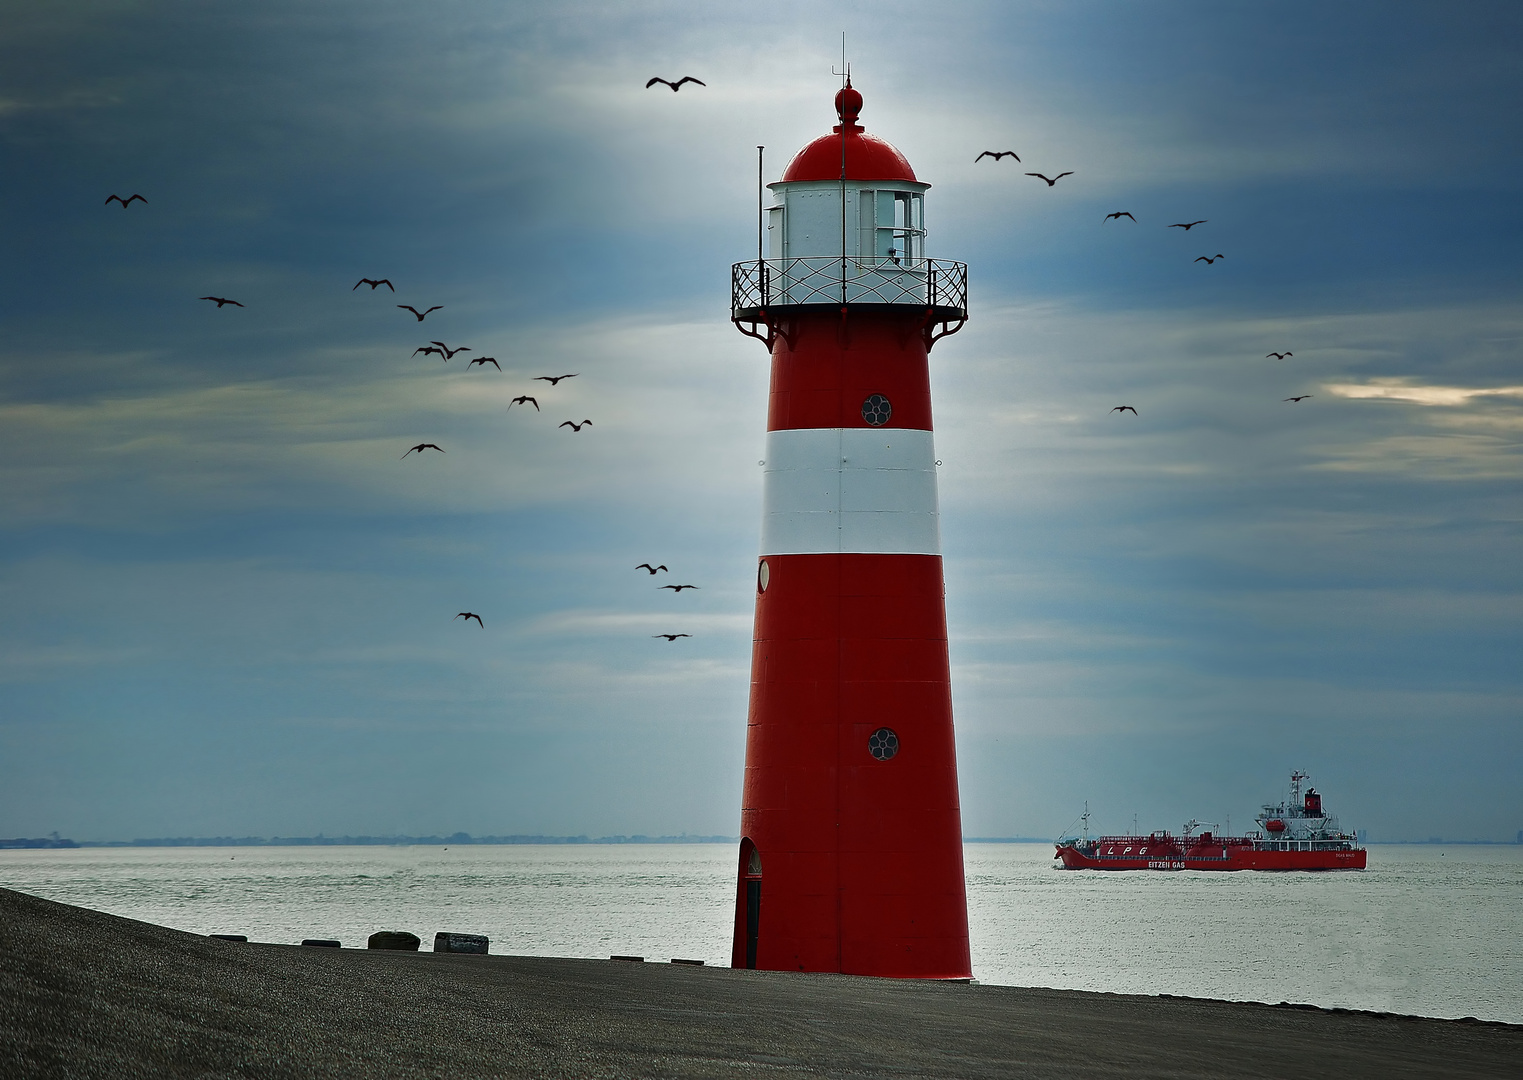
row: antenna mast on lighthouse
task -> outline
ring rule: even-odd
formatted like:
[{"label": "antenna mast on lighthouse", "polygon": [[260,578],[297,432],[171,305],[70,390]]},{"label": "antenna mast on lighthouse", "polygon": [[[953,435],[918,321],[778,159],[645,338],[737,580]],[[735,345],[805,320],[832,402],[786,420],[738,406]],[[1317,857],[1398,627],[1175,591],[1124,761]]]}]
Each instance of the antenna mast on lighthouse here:
[{"label": "antenna mast on lighthouse", "polygon": [[738,967],[925,978],[968,978],[971,974],[945,615],[928,357],[935,342],[967,321],[966,265],[926,258],[923,184],[900,152],[859,125],[863,99],[846,70],[835,103],[839,124],[795,155],[771,190],[768,255],[732,269],[732,320],[740,331],[765,343],[772,358],[732,965]]}]

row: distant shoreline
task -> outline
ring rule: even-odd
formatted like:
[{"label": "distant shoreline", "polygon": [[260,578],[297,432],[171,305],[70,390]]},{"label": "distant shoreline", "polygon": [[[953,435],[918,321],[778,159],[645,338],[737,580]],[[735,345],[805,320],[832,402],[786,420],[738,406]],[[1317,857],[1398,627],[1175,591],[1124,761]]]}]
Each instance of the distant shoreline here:
[{"label": "distant shoreline", "polygon": [[[447,837],[378,836],[304,837],[201,837],[139,838],[128,841],[75,840],[57,837],[0,839],[0,850],[103,848],[223,847],[451,846],[628,845],[738,844],[740,837],[713,835],[649,836],[645,835],[577,836],[520,835],[473,837],[467,834],[455,834]],[[1371,846],[1520,846],[1518,840],[1456,840],[1432,838],[1421,840],[1375,840],[1361,838],[1360,843]],[[1015,837],[964,837],[962,842],[990,844],[1054,843],[1050,838],[1019,836]]]}]

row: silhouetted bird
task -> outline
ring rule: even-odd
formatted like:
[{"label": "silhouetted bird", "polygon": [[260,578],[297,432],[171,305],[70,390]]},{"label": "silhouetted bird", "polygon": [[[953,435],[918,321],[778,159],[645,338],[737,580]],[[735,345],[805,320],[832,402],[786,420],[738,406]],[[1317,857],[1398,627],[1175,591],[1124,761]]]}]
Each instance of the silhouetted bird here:
[{"label": "silhouetted bird", "polygon": [[1298,403],[1299,401],[1307,399],[1313,396],[1312,394],[1306,394],[1287,398],[1281,400],[1288,402],[1294,402]]},{"label": "silhouetted bird", "polygon": [[395,292],[394,285],[387,279],[375,279],[363,278],[353,287],[352,291],[357,290],[360,285],[370,285],[372,292],[381,284],[385,284],[391,291]]},{"label": "silhouetted bird", "polygon": [[1113,407],[1112,412],[1122,412],[1129,411],[1138,416],[1137,411],[1134,407],[1127,405]]},{"label": "silhouetted bird", "polygon": [[510,401],[508,408],[510,410],[513,405],[527,403],[532,404],[536,409],[536,411],[540,411],[536,398],[528,395],[521,395]]},{"label": "silhouetted bird", "polygon": [[691,82],[701,86],[706,86],[706,83],[696,78],[689,76],[685,76],[675,82],[659,77],[653,77],[646,83],[646,88],[650,88],[658,83],[664,84],[671,88],[673,92],[678,91],[683,84]]},{"label": "silhouetted bird", "polygon": [[653,567],[648,563],[637,564],[636,569],[646,569],[652,577],[659,571],[667,571],[667,568],[664,564]]},{"label": "silhouetted bird", "polygon": [[669,642],[676,640],[678,638],[684,638],[691,637],[692,635],[684,633],[678,634],[661,634],[651,635],[655,638],[664,638]]},{"label": "silhouetted bird", "polygon": [[413,357],[421,353],[426,355],[431,354],[439,355],[444,359],[448,360],[443,350],[439,348],[430,345],[416,349]]},{"label": "silhouetted bird", "polygon": [[1071,170],[1060,174],[1050,179],[1044,175],[1039,173],[1026,173],[1025,175],[1039,178],[1046,182],[1049,187],[1055,186],[1056,181],[1066,176],[1073,174]]},{"label": "silhouetted bird", "polygon": [[494,357],[482,357],[473,359],[469,362],[468,366],[484,365],[489,362],[501,372],[501,366]]},{"label": "silhouetted bird", "polygon": [[1110,219],[1117,218],[1124,216],[1136,222],[1135,217],[1129,212],[1114,212],[1106,215],[1105,221],[1109,221]]},{"label": "silhouetted bird", "polygon": [[1266,358],[1272,357],[1278,359],[1282,359],[1293,356],[1293,353],[1288,351],[1283,353],[1274,352],[1266,354]]},{"label": "silhouetted bird", "polygon": [[419,452],[421,457],[422,451],[430,448],[445,454],[441,447],[431,443],[420,443],[407,451],[403,456],[404,458],[413,452]]},{"label": "silhouetted bird", "polygon": [[1177,227],[1188,231],[1195,226],[1199,224],[1206,223],[1209,219],[1202,219],[1188,223],[1178,223],[1172,224],[1166,227]]},{"label": "silhouetted bird", "polygon": [[467,622],[474,618],[480,627],[484,629],[484,624],[478,614],[469,612],[461,612],[454,619],[464,618]]},{"label": "silhouetted bird", "polygon": [[1013,157],[1017,162],[1021,161],[1015,151],[1007,151],[997,152],[988,150],[981,152],[975,160],[976,163],[986,157],[992,157],[997,161],[1006,156]]},{"label": "silhouetted bird", "polygon": [[214,301],[220,310],[225,304],[231,304],[235,306],[243,307],[244,305],[236,301],[225,298],[221,298],[213,296],[205,296],[198,299]]},{"label": "silhouetted bird", "polygon": [[571,427],[574,432],[579,432],[583,426],[590,426],[592,421],[585,419],[580,423],[569,421],[564,422],[557,427]]},{"label": "silhouetted bird", "polygon": [[107,199],[103,205],[107,205],[114,200],[120,202],[124,210],[132,201],[141,201],[146,204],[147,200],[139,194],[134,194],[125,199],[115,194],[111,194]]},{"label": "silhouetted bird", "polygon": [[1205,261],[1209,264],[1213,264],[1217,259],[1224,258],[1224,255],[1219,253],[1214,257],[1209,257],[1203,256],[1199,257],[1195,260],[1196,262]]},{"label": "silhouetted bird", "polygon": [[533,381],[546,381],[550,382],[552,386],[558,385],[558,382],[566,378],[577,377],[578,372],[554,377],[545,376],[535,377]]},{"label": "silhouetted bird", "polygon": [[658,587],[661,589],[668,589],[679,593],[685,589],[698,589],[699,587],[688,584],[682,585],[669,585]]},{"label": "silhouetted bird", "polygon": [[430,307],[420,314],[415,308],[410,305],[400,305],[395,305],[400,309],[407,310],[414,314],[418,321],[422,322],[427,315],[433,311],[442,309],[442,305],[437,305]]},{"label": "silhouetted bird", "polygon": [[444,343],[439,341],[432,341],[431,343],[439,347],[445,351],[446,361],[459,352],[466,351],[474,351],[469,347],[462,347],[451,349]]}]

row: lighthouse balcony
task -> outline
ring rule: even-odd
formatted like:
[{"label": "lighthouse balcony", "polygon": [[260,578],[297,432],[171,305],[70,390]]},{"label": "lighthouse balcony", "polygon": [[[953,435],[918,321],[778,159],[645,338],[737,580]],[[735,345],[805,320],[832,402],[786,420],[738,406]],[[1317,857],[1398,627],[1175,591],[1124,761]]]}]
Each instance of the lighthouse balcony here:
[{"label": "lighthouse balcony", "polygon": [[766,322],[800,308],[904,307],[926,311],[928,323],[961,323],[967,319],[967,267],[966,263],[920,258],[825,255],[743,262],[732,267],[732,321],[739,323]]}]

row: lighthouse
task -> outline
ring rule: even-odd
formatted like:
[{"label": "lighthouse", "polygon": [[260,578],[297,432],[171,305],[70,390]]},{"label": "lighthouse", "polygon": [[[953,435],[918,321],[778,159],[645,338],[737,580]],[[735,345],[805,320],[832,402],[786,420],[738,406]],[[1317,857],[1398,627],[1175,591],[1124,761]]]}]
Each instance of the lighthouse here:
[{"label": "lighthouse", "polygon": [[966,265],[926,258],[926,190],[901,152],[859,126],[863,97],[848,81],[834,99],[840,124],[799,151],[771,189],[767,256],[732,268],[732,322],[770,349],[771,369],[732,962],[735,967],[939,979],[971,976],[947,640],[928,358],[935,341],[961,328],[967,318]]}]

